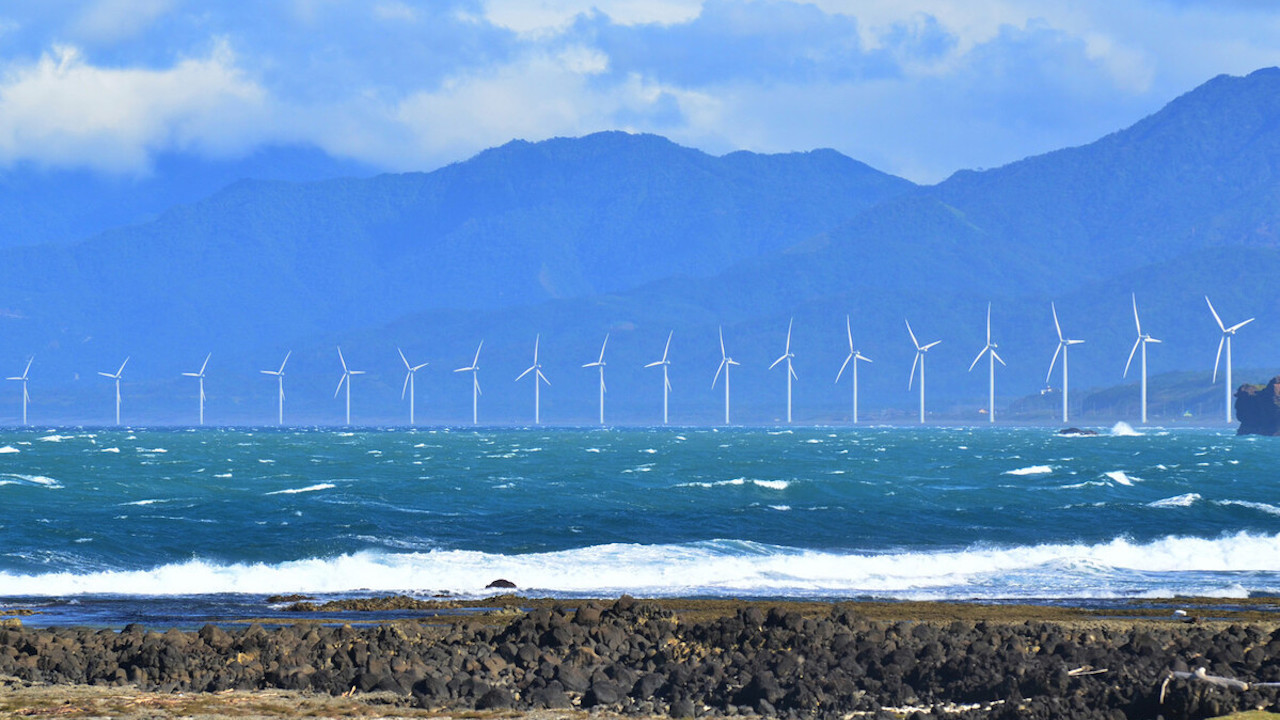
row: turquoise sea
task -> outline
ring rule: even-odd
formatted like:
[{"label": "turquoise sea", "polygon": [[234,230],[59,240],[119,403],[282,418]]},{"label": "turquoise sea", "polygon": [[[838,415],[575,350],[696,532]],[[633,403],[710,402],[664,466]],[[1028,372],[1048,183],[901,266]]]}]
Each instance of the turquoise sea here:
[{"label": "turquoise sea", "polygon": [[1109,601],[1191,595],[1234,597],[1280,592],[1280,489],[1276,438],[1237,437],[1228,430],[1130,430],[1121,424],[1094,437],[1061,437],[1044,428],[548,429],[447,430],[365,429],[61,429],[0,432],[0,608],[39,608],[45,622],[182,622],[183,618],[261,616],[268,594],[305,593],[323,597],[398,592],[486,597],[488,582],[505,577],[527,594],[691,596]]}]

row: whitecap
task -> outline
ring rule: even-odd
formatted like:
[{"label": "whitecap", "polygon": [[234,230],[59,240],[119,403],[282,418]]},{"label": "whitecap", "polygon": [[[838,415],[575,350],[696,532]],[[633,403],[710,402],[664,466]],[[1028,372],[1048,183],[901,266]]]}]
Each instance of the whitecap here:
[{"label": "whitecap", "polygon": [[1148,507],[1158,508],[1181,507],[1189,507],[1202,499],[1201,495],[1197,493],[1188,493],[1180,495],[1166,498],[1148,503]]},{"label": "whitecap", "polygon": [[1122,470],[1104,472],[1104,475],[1116,483],[1127,486],[1132,486],[1134,481],[1136,480],[1140,481],[1142,479],[1129,476]]},{"label": "whitecap", "polygon": [[783,480],[754,480],[753,483],[758,486],[774,490],[785,490],[790,486],[790,482]]},{"label": "whitecap", "polygon": [[784,512],[792,510],[791,506],[783,504],[777,505],[769,505],[768,507],[773,510],[777,511]]},{"label": "whitecap", "polygon": [[63,487],[61,483],[55,479],[46,476],[17,474],[9,473],[7,474],[0,474],[0,481],[4,484],[28,484],[41,486],[52,489],[57,489]]},{"label": "whitecap", "polygon": [[1053,467],[1046,465],[1035,465],[1007,471],[1001,474],[1015,476],[1026,476],[1033,475],[1048,474],[1053,472]]},{"label": "whitecap", "polygon": [[120,449],[117,447],[110,447],[106,448],[99,449],[99,452],[108,453],[120,453]]},{"label": "whitecap", "polygon": [[295,494],[312,492],[330,489],[337,487],[331,483],[320,483],[302,488],[280,490],[266,493],[265,495]]},{"label": "whitecap", "polygon": [[1256,510],[1273,515],[1280,515],[1280,507],[1271,504],[1259,502],[1234,500],[1224,500],[1217,503],[1224,506],[1234,506],[1243,507]]},{"label": "whitecap", "polygon": [[7,445],[0,448],[0,454],[13,454],[22,452],[17,448]]},{"label": "whitecap", "polygon": [[217,474],[213,475],[214,478],[223,479],[229,479],[233,477],[233,474],[229,472],[225,473]]},{"label": "whitecap", "polygon": [[64,440],[74,439],[74,436],[53,434],[51,435],[43,436],[37,439],[43,442],[60,442]]},{"label": "whitecap", "polygon": [[1111,429],[1110,433],[1112,436],[1123,437],[1139,437],[1144,434],[1136,431],[1135,431],[1131,425],[1123,421],[1118,421]]}]

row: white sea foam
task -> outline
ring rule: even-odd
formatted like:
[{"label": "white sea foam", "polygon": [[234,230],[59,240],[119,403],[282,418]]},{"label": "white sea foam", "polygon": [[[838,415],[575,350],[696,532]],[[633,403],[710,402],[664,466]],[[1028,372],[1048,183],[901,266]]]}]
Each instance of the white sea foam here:
[{"label": "white sea foam", "polygon": [[146,499],[142,500],[121,503],[122,506],[145,506],[165,502],[169,502],[169,500],[159,499]]},{"label": "white sea foam", "polygon": [[757,480],[740,477],[735,479],[705,482],[692,482],[679,484],[675,487],[689,487],[710,488],[728,486],[741,486],[749,484],[768,489],[775,490],[785,490],[790,486],[790,482],[785,480]]},{"label": "white sea foam", "polygon": [[301,488],[291,489],[286,489],[265,493],[265,495],[298,494],[325,490],[337,487],[331,483],[321,483]]},{"label": "white sea foam", "polygon": [[1135,480],[1142,480],[1139,478],[1131,477],[1121,470],[1114,471],[1108,471],[1103,474],[1117,484],[1128,486],[1132,486]]},{"label": "white sea foam", "polygon": [[1232,500],[1218,501],[1218,505],[1229,506],[1236,506],[1248,508],[1274,515],[1280,515],[1280,507],[1271,504],[1259,502]]},{"label": "white sea foam", "polygon": [[110,447],[106,448],[99,449],[99,452],[108,453],[120,453],[120,449],[117,447]]},{"label": "white sea foam", "polygon": [[55,489],[63,487],[61,483],[55,479],[44,476],[7,473],[5,474],[0,474],[0,484],[25,484],[42,486],[48,488]]},{"label": "white sea foam", "polygon": [[1131,425],[1123,421],[1118,421],[1111,429],[1110,433],[1112,436],[1135,437],[1143,436],[1143,433],[1135,431]]},{"label": "white sea foam", "polygon": [[[1239,596],[1251,590],[1280,589],[1274,558],[1280,555],[1280,536],[1239,533],[1212,539],[1171,536],[1140,544],[1123,537],[1097,544],[1052,544],[1010,547],[973,546],[956,550],[868,554],[810,551],[739,541],[714,541],[675,545],[610,544],[554,552],[505,555],[459,550],[394,553],[369,551],[326,558],[307,558],[273,564],[251,563],[224,564],[198,559],[137,571],[106,570],[81,573],[60,572],[43,574],[0,573],[0,586],[13,596],[63,596],[96,593],[131,595],[170,595],[236,592],[240,593],[390,591],[409,588],[445,590],[465,595],[482,595],[492,577],[508,577],[528,592],[600,596],[627,592],[638,595],[843,596],[864,595],[911,598],[997,597],[1078,597],[1083,586],[1095,597],[1132,595],[1127,578],[1137,568],[1148,581],[1167,576],[1167,584],[1143,589],[1152,596],[1166,596],[1191,586],[1196,594]],[[1250,573],[1250,589],[1224,573]]]},{"label": "white sea foam", "polygon": [[59,442],[66,440],[74,439],[74,436],[54,434],[43,436],[37,439],[43,442]]},{"label": "white sea foam", "polygon": [[7,445],[0,448],[0,454],[14,454],[22,452],[17,448]]},{"label": "white sea foam", "polygon": [[1026,476],[1033,475],[1048,474],[1053,472],[1053,467],[1046,465],[1035,465],[1007,471],[1001,474],[1015,476]]},{"label": "white sea foam", "polygon": [[1160,507],[1164,508],[1173,507],[1190,507],[1202,499],[1201,495],[1197,493],[1187,493],[1184,494],[1155,501],[1147,504],[1151,507]]}]

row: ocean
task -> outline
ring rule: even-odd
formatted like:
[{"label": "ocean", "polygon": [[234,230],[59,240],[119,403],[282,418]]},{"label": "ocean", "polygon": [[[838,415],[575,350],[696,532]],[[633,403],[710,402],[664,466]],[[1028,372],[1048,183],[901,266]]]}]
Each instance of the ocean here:
[{"label": "ocean", "polygon": [[486,597],[495,578],[513,581],[522,593],[543,596],[651,596],[936,599],[1112,602],[1189,595],[1233,598],[1280,593],[1280,490],[1275,479],[1276,439],[1235,436],[1230,430],[1131,430],[1122,424],[1093,437],[1062,437],[1045,428],[545,429],[134,429],[0,430],[0,609],[37,609],[36,625],[150,623],[189,625],[211,618],[270,617],[280,609],[263,601],[268,594],[302,593],[322,598],[405,592],[417,596]]}]

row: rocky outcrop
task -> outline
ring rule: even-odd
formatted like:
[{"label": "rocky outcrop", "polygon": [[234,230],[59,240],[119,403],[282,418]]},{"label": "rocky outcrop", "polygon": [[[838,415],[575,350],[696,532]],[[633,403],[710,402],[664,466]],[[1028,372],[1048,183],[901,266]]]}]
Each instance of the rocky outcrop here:
[{"label": "rocky outcrop", "polygon": [[1280,376],[1272,378],[1266,385],[1258,385],[1242,384],[1235,394],[1235,408],[1236,416],[1240,423],[1237,435],[1264,435],[1273,436],[1280,435]]}]

